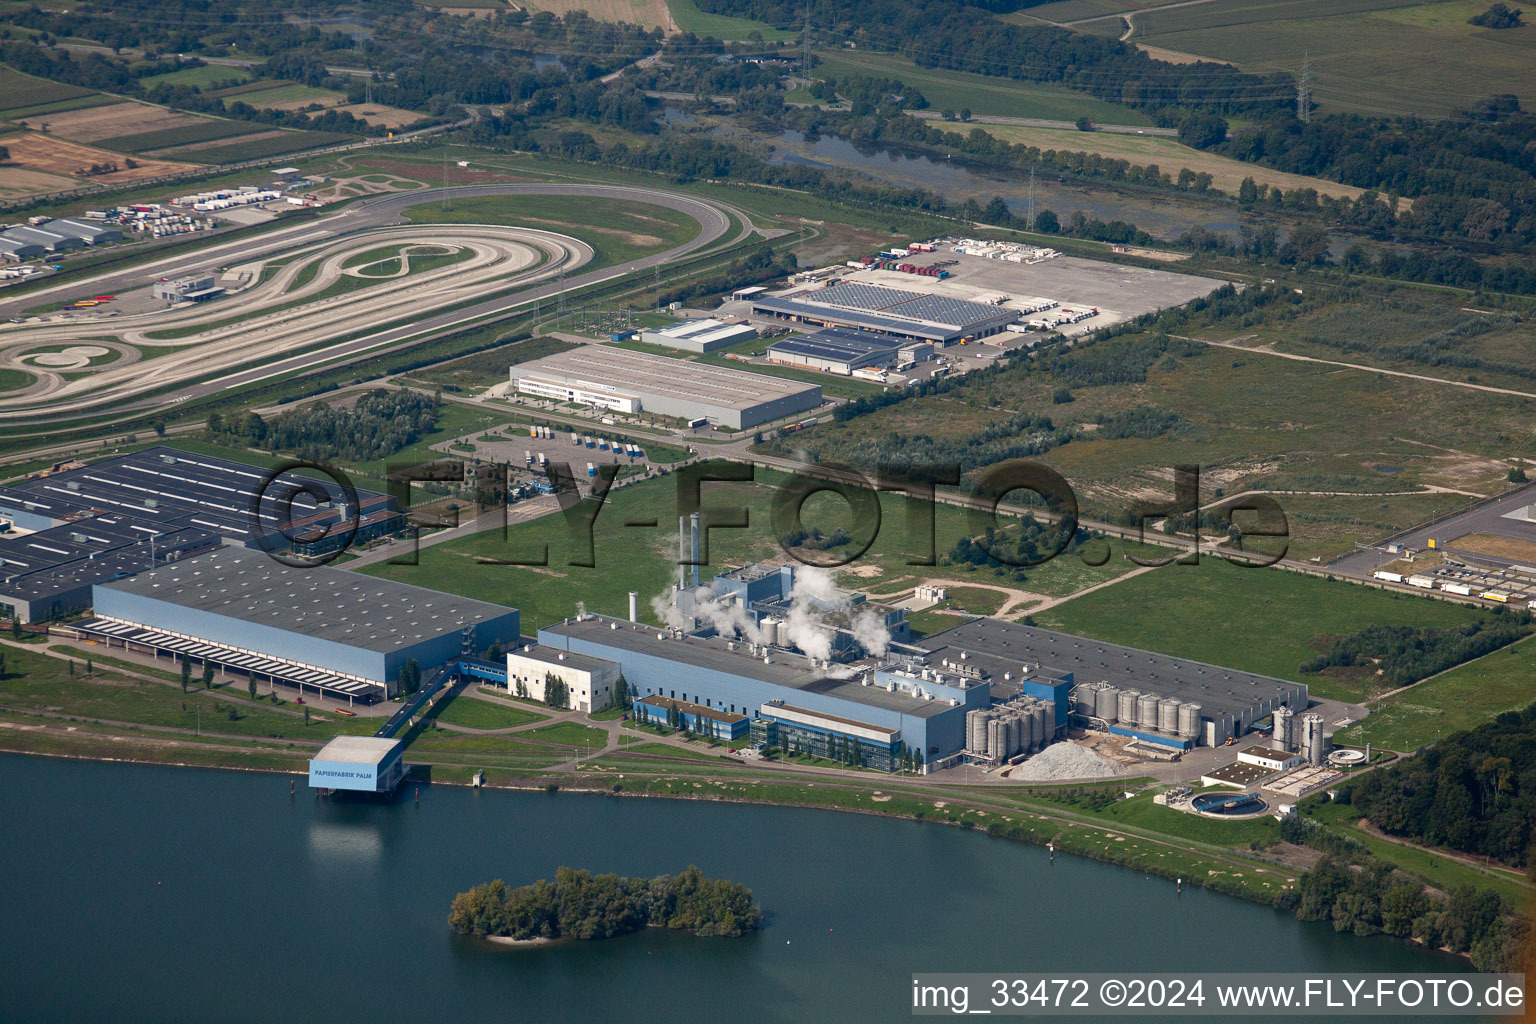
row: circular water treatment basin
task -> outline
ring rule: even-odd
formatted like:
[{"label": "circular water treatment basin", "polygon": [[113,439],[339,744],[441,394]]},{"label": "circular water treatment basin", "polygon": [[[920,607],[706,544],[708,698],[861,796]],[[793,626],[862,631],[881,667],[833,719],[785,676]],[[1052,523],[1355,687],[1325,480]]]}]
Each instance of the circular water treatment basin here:
[{"label": "circular water treatment basin", "polygon": [[1330,753],[1328,757],[1331,764],[1342,766],[1351,766],[1363,764],[1366,760],[1364,751],[1353,749],[1338,749]]},{"label": "circular water treatment basin", "polygon": [[1196,796],[1190,801],[1194,809],[1203,813],[1230,815],[1247,815],[1263,811],[1267,806],[1264,800],[1253,794],[1229,794],[1205,794]]}]

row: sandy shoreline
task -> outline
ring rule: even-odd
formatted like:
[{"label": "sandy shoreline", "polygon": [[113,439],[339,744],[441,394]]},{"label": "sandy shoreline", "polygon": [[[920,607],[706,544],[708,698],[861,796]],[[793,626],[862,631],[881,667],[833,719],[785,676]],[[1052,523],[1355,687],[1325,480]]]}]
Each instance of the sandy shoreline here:
[{"label": "sandy shoreline", "polygon": [[485,936],[487,941],[500,945],[511,947],[532,947],[556,943],[558,940],[545,937],[537,937],[526,939],[516,939],[506,936]]}]

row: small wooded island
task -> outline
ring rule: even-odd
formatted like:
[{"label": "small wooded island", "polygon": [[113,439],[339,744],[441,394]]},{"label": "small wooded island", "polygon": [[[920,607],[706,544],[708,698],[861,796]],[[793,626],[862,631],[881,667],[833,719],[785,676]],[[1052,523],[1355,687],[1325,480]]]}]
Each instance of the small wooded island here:
[{"label": "small wooded island", "polygon": [[448,921],[456,933],[503,940],[530,941],[565,939],[602,939],[648,927],[662,927],[705,936],[738,936],[761,927],[762,915],[749,888],[729,881],[705,878],[698,867],[690,866],[677,875],[648,878],[601,874],[561,866],[553,883],[542,879],[530,885],[509,889],[500,878],[456,895]]}]

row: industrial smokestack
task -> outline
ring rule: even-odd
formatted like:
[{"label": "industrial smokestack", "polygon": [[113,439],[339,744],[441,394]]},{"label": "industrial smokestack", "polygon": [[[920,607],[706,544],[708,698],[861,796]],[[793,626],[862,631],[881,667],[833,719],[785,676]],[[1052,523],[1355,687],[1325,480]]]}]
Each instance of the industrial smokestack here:
[{"label": "industrial smokestack", "polygon": [[628,592],[628,617],[630,622],[637,622],[637,607],[638,593],[634,591]]},{"label": "industrial smokestack", "polygon": [[698,587],[700,583],[700,514],[696,512],[690,515],[691,560],[692,564],[691,578],[693,587]]}]

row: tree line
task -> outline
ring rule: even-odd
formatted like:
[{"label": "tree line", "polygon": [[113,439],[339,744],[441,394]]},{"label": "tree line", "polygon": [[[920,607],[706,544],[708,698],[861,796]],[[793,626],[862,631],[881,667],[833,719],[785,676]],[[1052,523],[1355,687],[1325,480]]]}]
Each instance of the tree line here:
[{"label": "tree line", "polygon": [[1179,106],[1253,115],[1272,113],[1294,103],[1295,87],[1290,74],[1247,75],[1230,65],[1210,62],[1177,65],[1153,59],[1140,49],[1110,37],[1080,33],[1049,24],[1013,24],[999,20],[994,13],[1029,5],[1017,3],[966,3],[961,0],[927,0],[921,3],[879,0],[700,0],[699,7],[707,12],[756,19],[781,29],[800,30],[809,18],[819,34],[856,42],[861,50],[898,53],[923,66],[945,68],[1028,81],[1051,82],[1083,91],[1101,99],[1147,109]]},{"label": "tree line", "polygon": [[1505,864],[1530,869],[1536,830],[1536,704],[1522,710],[1506,712],[1470,731],[1453,733],[1410,759],[1362,775],[1351,782],[1346,793],[1356,807],[1383,831],[1429,845],[1490,857]]},{"label": "tree line", "polygon": [[1421,627],[1372,624],[1334,641],[1327,650],[1301,663],[1298,670],[1304,673],[1320,673],[1330,669],[1359,669],[1378,676],[1393,687],[1406,686],[1460,664],[1483,656],[1527,636],[1532,631],[1529,611],[1481,618],[1453,627]]},{"label": "tree line", "polygon": [[414,443],[433,428],[440,410],[439,398],[408,390],[378,390],[365,391],[349,409],[316,403],[281,414],[269,422],[253,411],[236,420],[213,412],[207,420],[207,435],[216,441],[292,453],[305,459],[365,461],[386,457]]},{"label": "tree line", "polygon": [[691,865],[678,874],[649,878],[601,874],[560,866],[553,882],[542,879],[526,887],[510,888],[500,879],[471,888],[454,897],[449,917],[450,927],[459,934],[505,937],[519,940],[568,938],[584,940],[603,939],[649,927],[661,927],[702,936],[739,936],[761,927],[763,916],[748,887],[725,880],[705,878],[698,867]]}]

